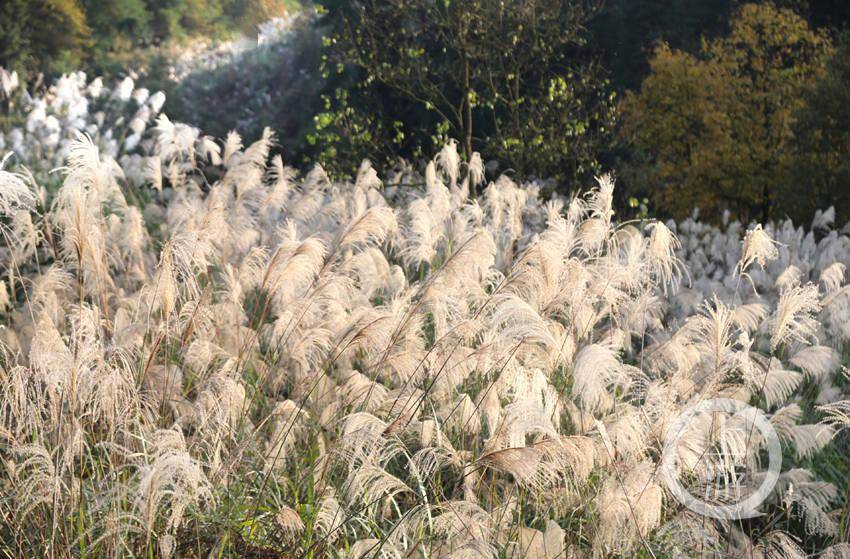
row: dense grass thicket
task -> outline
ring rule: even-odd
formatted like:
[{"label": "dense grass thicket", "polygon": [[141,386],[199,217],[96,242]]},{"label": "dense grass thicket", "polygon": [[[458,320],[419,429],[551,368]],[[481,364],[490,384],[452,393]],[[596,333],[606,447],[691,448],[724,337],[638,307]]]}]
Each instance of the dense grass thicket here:
[{"label": "dense grass thicket", "polygon": [[[505,175],[487,183],[480,156],[464,161],[451,141],[422,170],[402,163],[383,180],[366,161],[351,181],[333,183],[319,165],[302,176],[272,154],[276,140],[270,132],[246,147],[236,132],[218,140],[159,114],[163,99],[124,81],[112,90],[78,75],[63,78],[44,98],[24,99],[10,87],[3,102],[14,103],[21,123],[0,137],[0,216],[2,279],[0,286],[0,552],[9,557],[673,557],[850,558],[847,434],[850,418],[844,348],[850,336],[850,287],[844,283],[850,240],[823,211],[807,230],[786,222],[710,226],[698,222],[619,221],[612,206],[614,179],[604,175],[582,196],[543,198],[537,183],[516,184]],[[761,409],[781,438],[783,459],[779,481],[755,519],[719,520],[696,515],[674,499],[658,473],[666,430],[683,413],[702,401],[720,397],[744,401]],[[713,428],[713,416],[701,413],[676,448],[680,478],[721,504],[759,483],[765,440]]]}]

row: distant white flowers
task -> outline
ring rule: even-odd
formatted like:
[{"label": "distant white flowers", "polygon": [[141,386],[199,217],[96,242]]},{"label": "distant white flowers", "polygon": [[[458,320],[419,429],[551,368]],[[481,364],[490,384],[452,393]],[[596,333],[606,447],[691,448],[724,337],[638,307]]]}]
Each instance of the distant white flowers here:
[{"label": "distant white flowers", "polygon": [[10,97],[13,91],[17,89],[19,85],[19,77],[16,71],[9,72],[0,66],[0,89],[5,97]]},{"label": "distant white flowers", "polygon": [[[61,77],[47,89],[43,96],[32,97],[25,91],[21,91],[13,110],[24,113],[25,127],[0,132],[0,150],[13,154],[15,162],[30,169],[41,183],[50,181],[49,171],[63,165],[76,133],[85,133],[94,140],[101,152],[115,160],[121,159],[131,178],[140,175],[133,163],[135,154],[142,146],[142,141],[149,132],[165,102],[165,95],[161,92],[150,93],[146,88],[136,88],[133,78],[125,77],[110,91],[99,77],[89,82],[85,73],[75,72]],[[17,85],[17,77],[0,68],[0,80]],[[10,95],[17,88],[9,86]]]},{"label": "distant white flowers", "polygon": [[278,42],[284,40],[291,33],[293,24],[296,18],[292,13],[286,16],[273,18],[259,25],[257,33],[257,43],[260,45]]}]

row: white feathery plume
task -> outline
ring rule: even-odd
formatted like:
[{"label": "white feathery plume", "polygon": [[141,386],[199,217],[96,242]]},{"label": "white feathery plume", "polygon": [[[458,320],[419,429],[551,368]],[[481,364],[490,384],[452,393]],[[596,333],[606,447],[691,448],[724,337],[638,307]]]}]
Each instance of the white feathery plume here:
[{"label": "white feathery plume", "polygon": [[811,224],[811,229],[829,229],[835,220],[835,206],[831,206],[825,210],[817,209]]},{"label": "white feathery plume", "polygon": [[743,330],[751,334],[757,330],[766,318],[769,312],[769,307],[761,303],[750,303],[740,305],[732,309],[734,322]]},{"label": "white feathery plume", "polygon": [[770,319],[771,331],[771,350],[775,351],[779,346],[794,341],[805,343],[816,337],[818,326],[815,316],[820,310],[819,294],[816,286],[812,284],[807,284],[787,289],[781,295],[775,313]]},{"label": "white feathery plume", "polygon": [[453,187],[457,185],[460,167],[460,157],[457,150],[457,142],[454,140],[449,140],[443,147],[435,159],[440,168],[449,180],[451,186]]},{"label": "white feathery plume", "polygon": [[233,156],[239,153],[243,146],[242,139],[240,135],[235,131],[229,131],[225,140],[223,153],[222,156],[222,161],[224,165],[228,167],[233,164],[232,163]]},{"label": "white feathery plume", "polygon": [[297,511],[287,506],[283,506],[278,511],[274,517],[284,534],[291,538],[299,536],[305,529],[303,521]]},{"label": "white feathery plume", "polygon": [[181,431],[172,430],[160,430],[155,433],[150,463],[141,467],[138,472],[138,488],[136,494],[136,507],[149,534],[154,530],[161,509],[167,510],[164,528],[168,533],[181,525],[186,509],[191,506],[197,506],[212,499],[212,487],[202,470],[199,463],[187,453]]},{"label": "white feathery plume", "polygon": [[16,505],[18,518],[25,518],[37,507],[41,505],[52,506],[56,504],[63,506],[70,495],[69,488],[56,468],[53,458],[47,448],[39,444],[27,444],[13,447],[14,454],[21,460],[16,466],[16,485],[15,489],[17,494]]},{"label": "white feathery plume", "polygon": [[614,404],[614,398],[609,389],[616,383],[623,379],[623,366],[612,347],[598,344],[592,344],[581,349],[577,355],[572,369],[573,391],[585,408],[591,411],[608,411]]},{"label": "white feathery plume", "polygon": [[787,289],[796,287],[800,285],[801,279],[804,273],[797,266],[791,265],[786,268],[778,277],[774,282],[774,286],[781,292]]},{"label": "white feathery plume", "polygon": [[820,275],[820,283],[824,288],[825,293],[830,294],[838,290],[841,286],[844,280],[846,269],[846,265],[840,262],[835,262],[823,270]]},{"label": "white feathery plume", "polygon": [[627,553],[639,545],[650,532],[660,525],[664,495],[661,487],[654,478],[654,468],[652,462],[644,461],[632,467],[628,472],[609,475],[605,480],[600,493],[595,500],[600,514],[598,532],[595,544],[597,553]]},{"label": "white feathery plume", "polygon": [[212,138],[208,136],[202,136],[198,141],[198,151],[204,159],[210,163],[211,165],[218,166],[222,164],[221,151],[221,146]]},{"label": "white feathery plume", "polygon": [[758,366],[754,367],[750,374],[745,374],[745,384],[753,393],[762,392],[764,396],[767,407],[772,408],[778,404],[787,400],[799,386],[803,380],[803,375],[796,371],[783,369],[778,361],[771,358],[767,367]]},{"label": "white feathery plume", "polygon": [[787,533],[779,531],[774,531],[769,534],[759,542],[755,551],[759,556],[765,559],[806,559],[806,555],[795,540]]},{"label": "white feathery plume", "polygon": [[828,424],[836,425],[841,428],[845,428],[850,427],[850,400],[844,400],[821,405],[816,408],[824,414],[823,421]]},{"label": "white feathery plume", "polygon": [[373,189],[378,190],[382,187],[382,183],[377,173],[369,160],[364,159],[358,169],[355,181],[355,186],[360,189],[367,190]]},{"label": "white feathery plume", "polygon": [[4,170],[4,167],[12,154],[10,151],[0,162],[0,215],[10,216],[19,210],[32,211],[34,210],[36,199],[35,195],[30,186],[30,178],[25,175]]},{"label": "white feathery plume", "polygon": [[408,266],[415,267],[425,263],[430,263],[436,254],[436,246],[442,236],[438,223],[436,223],[430,207],[425,199],[417,199],[410,204],[407,209],[407,224],[404,230],[404,243],[401,254]]},{"label": "white feathery plume", "polygon": [[350,223],[346,229],[342,231],[337,243],[342,248],[356,246],[361,246],[371,243],[380,244],[390,235],[396,231],[397,225],[393,210],[388,207],[375,207],[369,209]]},{"label": "white feathery plume", "polygon": [[614,177],[610,174],[606,174],[596,178],[598,188],[593,189],[589,194],[587,198],[587,207],[593,217],[608,223],[613,216],[613,205]]},{"label": "white feathery plume", "polygon": [[747,231],[744,239],[742,242],[742,248],[741,257],[734,272],[744,275],[753,263],[757,263],[763,268],[770,262],[777,259],[779,255],[777,244],[762,227],[760,223],[752,229]]},{"label": "white feathery plume", "polygon": [[318,533],[322,535],[330,541],[334,541],[344,533],[341,530],[344,526],[347,519],[347,513],[343,510],[341,505],[337,499],[335,494],[331,491],[321,499],[317,512],[315,516],[314,527]]},{"label": "white feathery plume", "polygon": [[804,347],[798,351],[790,358],[789,362],[803,371],[806,375],[815,379],[820,379],[839,368],[841,361],[841,357],[835,350],[827,346],[819,345]]},{"label": "white feathery plume", "polygon": [[484,182],[485,174],[485,167],[480,153],[474,152],[470,160],[468,168],[469,170],[469,178],[472,185],[476,187],[480,185]]},{"label": "white feathery plume", "polygon": [[826,548],[820,556],[821,559],[850,559],[850,543],[839,543]]},{"label": "white feathery plume", "polygon": [[159,156],[154,155],[146,158],[143,168],[144,177],[153,187],[156,190],[161,193],[163,189],[163,180],[162,161]]},{"label": "white feathery plume", "polygon": [[676,251],[681,248],[681,244],[672,232],[661,222],[655,222],[649,225],[651,232],[648,245],[647,256],[654,273],[666,293],[668,287],[675,288],[682,277],[684,268],[683,264],[676,255]]}]

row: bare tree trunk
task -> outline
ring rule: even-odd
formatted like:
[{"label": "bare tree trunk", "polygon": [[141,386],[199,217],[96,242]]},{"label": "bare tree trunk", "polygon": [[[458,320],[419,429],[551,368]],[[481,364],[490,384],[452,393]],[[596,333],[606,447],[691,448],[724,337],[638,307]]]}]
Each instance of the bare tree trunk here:
[{"label": "bare tree trunk", "polygon": [[762,197],[761,220],[762,224],[767,224],[770,218],[770,207],[771,203],[770,196],[770,189],[769,185],[767,181],[764,182],[762,193]]},{"label": "bare tree trunk", "polygon": [[[472,153],[472,131],[473,127],[472,118],[471,97],[469,59],[465,57],[464,62],[465,112],[464,117],[464,143],[463,145],[464,155],[467,162],[471,161]],[[475,185],[471,183],[471,195],[475,198],[477,194]]]}]

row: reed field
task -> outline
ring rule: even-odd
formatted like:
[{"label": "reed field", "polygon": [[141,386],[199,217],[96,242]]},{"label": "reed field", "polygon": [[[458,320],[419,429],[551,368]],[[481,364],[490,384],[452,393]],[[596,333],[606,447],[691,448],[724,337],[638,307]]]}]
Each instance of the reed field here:
[{"label": "reed field", "polygon": [[[478,153],[465,161],[451,140],[426,165],[402,164],[380,177],[367,160],[349,180],[333,181],[318,164],[305,173],[288,166],[270,129],[247,146],[236,132],[217,139],[161,114],[164,98],[127,80],[113,84],[70,73],[39,97],[16,101],[18,119],[0,138],[0,555],[7,557],[502,558],[707,557],[840,559],[850,557],[850,380],[848,376],[850,231],[826,208],[810,223],[702,223],[697,215],[680,222],[618,218],[614,175],[602,174],[579,195],[548,194],[542,182],[516,182],[508,176],[489,176]],[[753,514],[705,514],[673,494],[670,476],[712,510],[728,511],[767,480],[772,482]],[[737,402],[765,418],[782,454],[778,465],[768,457],[772,438],[733,415],[703,410],[703,402]],[[671,427],[685,417],[685,430],[670,444]],[[3,70],[4,88],[14,91],[15,76]]]}]

